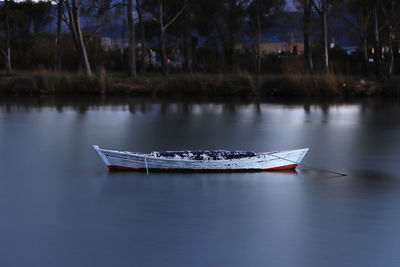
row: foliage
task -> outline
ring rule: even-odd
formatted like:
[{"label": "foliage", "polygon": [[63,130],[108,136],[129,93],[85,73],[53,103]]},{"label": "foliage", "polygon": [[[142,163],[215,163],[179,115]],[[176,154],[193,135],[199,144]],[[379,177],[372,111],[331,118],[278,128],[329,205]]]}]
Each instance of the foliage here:
[{"label": "foliage", "polygon": [[[235,72],[252,73],[254,69],[256,58],[255,40],[257,27],[257,11],[260,15],[262,40],[268,42],[266,32],[271,29],[281,34],[287,29],[298,32],[302,30],[301,12],[294,15],[285,9],[285,0],[207,0],[197,1],[191,0],[184,11],[168,29],[165,36],[166,50],[169,59],[184,60],[190,57],[192,66],[190,70],[179,66],[172,71],[176,72],[195,71],[214,74]],[[360,47],[356,53],[349,55],[339,47],[329,48],[330,70],[337,74],[346,74],[369,75],[363,71],[363,64],[372,69],[373,64],[368,62],[368,58],[372,58],[373,36],[373,27],[371,11],[374,5],[378,3],[378,12],[380,45],[383,49],[382,70],[388,72],[388,65],[393,64],[393,74],[400,73],[398,52],[400,37],[400,0],[314,0],[317,7],[321,8],[320,4],[325,1],[328,5],[328,25],[329,39],[343,34],[336,29],[348,32],[360,39]],[[35,1],[9,1],[9,20],[11,36],[11,60],[16,69],[27,69],[32,70],[53,69],[55,58],[55,7],[51,4],[59,1]],[[79,11],[81,15],[83,37],[87,50],[90,63],[96,69],[104,68],[109,71],[124,71],[127,67],[126,44],[126,6],[123,0],[80,1]],[[260,73],[267,73],[306,73],[302,65],[304,59],[300,50],[298,55],[284,54],[261,54]],[[146,47],[151,48],[159,53],[160,26],[155,20],[159,19],[159,0],[140,0],[143,10]],[[62,66],[65,71],[77,71],[79,63],[78,51],[74,46],[73,36],[64,29],[61,46]],[[315,7],[312,16],[312,57],[317,73],[322,67],[321,45],[319,43],[321,33],[318,14]],[[163,17],[167,23],[179,12],[186,0],[163,0]],[[0,8],[0,47],[4,52],[4,8]],[[122,44],[118,47],[108,48],[102,45],[104,36],[110,36]],[[305,0],[294,0],[300,12]],[[156,70],[160,64],[151,66],[147,57],[147,69]],[[248,49],[244,51],[237,50],[238,45],[246,43]],[[346,25],[345,29],[334,26],[339,23]],[[285,14],[293,19],[289,24],[286,20]],[[393,52],[393,59],[390,58],[389,47]],[[365,48],[361,43],[365,38]]]}]

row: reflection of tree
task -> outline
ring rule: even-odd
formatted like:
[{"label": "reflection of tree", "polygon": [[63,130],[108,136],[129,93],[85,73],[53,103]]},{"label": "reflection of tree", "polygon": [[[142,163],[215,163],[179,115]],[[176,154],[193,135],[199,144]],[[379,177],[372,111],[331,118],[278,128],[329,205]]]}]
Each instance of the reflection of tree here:
[{"label": "reflection of tree", "polygon": [[259,115],[262,113],[262,110],[259,102],[258,102],[254,104],[254,108],[258,116]]},{"label": "reflection of tree", "polygon": [[128,109],[130,113],[135,114],[136,112],[136,107],[135,103],[132,103],[128,105]]},{"label": "reflection of tree", "polygon": [[323,102],[320,107],[323,114],[327,116],[329,115],[329,113],[330,105],[328,103],[324,102]]},{"label": "reflection of tree", "polygon": [[82,114],[86,113],[89,107],[89,106],[82,103],[83,104],[79,104],[77,110],[78,112]]},{"label": "reflection of tree", "polygon": [[146,104],[142,103],[141,105],[140,103],[140,110],[142,113],[146,113],[147,109],[146,108]]},{"label": "reflection of tree", "polygon": [[235,114],[236,112],[236,104],[235,104],[232,102],[226,104],[224,104],[223,107],[224,112],[227,113]]},{"label": "reflection of tree", "polygon": [[[295,109],[302,108],[306,114],[312,113],[312,109],[320,109],[326,119],[329,114],[332,107],[339,107],[350,103],[342,100],[294,100],[284,101],[280,100],[268,101],[263,101],[259,99],[239,99],[231,100],[227,103],[224,99],[213,99],[212,101],[205,99],[196,99],[192,100],[186,99],[179,99],[175,100],[167,99],[141,98],[112,98],[101,96],[71,96],[59,97],[55,96],[22,98],[18,97],[9,96],[0,98],[0,110],[8,112],[17,109],[23,109],[28,111],[32,109],[47,107],[55,108],[59,112],[63,112],[64,109],[69,108],[84,113],[88,110],[92,109],[97,110],[102,107],[111,107],[115,109],[126,107],[128,111],[134,114],[138,111],[142,113],[148,113],[154,110],[158,110],[160,114],[164,115],[169,113],[173,110],[186,115],[192,114],[194,110],[203,112],[213,112],[222,108],[224,114],[235,114],[241,111],[241,109],[249,107],[253,110],[255,114],[262,114],[264,109],[264,105],[278,104],[290,109]],[[373,113],[385,114],[388,109],[393,115],[398,112],[400,106],[400,102],[375,99],[370,99],[352,103],[359,106],[362,113],[366,113],[369,111]],[[177,109],[170,109],[171,105],[176,105]],[[388,119],[393,117],[387,114]],[[381,118],[377,122],[381,121],[386,118]]]},{"label": "reflection of tree", "polygon": [[303,108],[306,114],[310,114],[310,105],[311,104],[307,103],[303,105]]},{"label": "reflection of tree", "polygon": [[161,102],[160,112],[162,115],[166,114],[168,110],[168,106],[169,106],[168,102],[164,101]]},{"label": "reflection of tree", "polygon": [[184,115],[187,115],[191,113],[192,109],[192,107],[191,109],[192,105],[185,103],[183,103],[182,106],[182,111]]}]

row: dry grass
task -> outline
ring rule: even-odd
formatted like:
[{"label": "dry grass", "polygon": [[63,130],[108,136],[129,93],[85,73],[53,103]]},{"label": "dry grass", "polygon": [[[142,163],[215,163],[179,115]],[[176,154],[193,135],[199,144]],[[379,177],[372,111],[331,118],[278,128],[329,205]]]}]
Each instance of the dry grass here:
[{"label": "dry grass", "polygon": [[343,88],[345,84],[343,77],[331,74],[320,74],[316,75],[304,74],[290,74],[286,76],[286,80],[281,87],[284,92],[281,92],[286,95],[316,96],[341,96],[343,93]]},{"label": "dry grass", "polygon": [[138,82],[153,89],[157,94],[164,95],[243,95],[241,94],[251,95],[256,93],[255,80],[252,76],[246,73],[230,74],[211,74],[195,73],[191,74],[174,74],[166,79],[159,77],[138,78]]},{"label": "dry grass", "polygon": [[[374,95],[385,95],[400,96],[399,78],[395,78],[389,83],[366,82],[368,86],[361,87],[355,82],[345,82],[352,79],[332,74],[325,75],[319,74],[313,75],[307,74],[303,69],[291,67],[284,68],[285,74],[267,74],[258,76],[244,72],[237,73],[211,74],[198,73],[188,74],[172,74],[166,79],[158,74],[150,73],[142,75],[135,79],[127,78],[123,73],[106,73],[104,70],[89,76],[81,73],[57,72],[46,71],[13,73],[13,76],[0,76],[0,93],[22,94],[26,93],[35,94],[107,94],[171,96],[286,96],[317,97],[321,96]],[[380,90],[370,90],[374,86]]]},{"label": "dry grass", "polygon": [[302,60],[297,60],[283,63],[281,67],[285,77],[285,82],[284,80],[281,86],[280,86],[283,94],[291,95],[312,96],[341,96],[343,93],[343,88],[345,84],[345,79],[340,75],[329,73],[331,74],[316,74],[312,75],[308,73],[306,69]]},{"label": "dry grass", "polygon": [[55,94],[53,93],[73,93],[96,94],[104,94],[110,88],[112,88],[113,83],[111,78],[106,75],[104,71],[89,76],[81,73],[53,72],[43,71],[33,73],[32,77],[33,83],[33,89],[35,92]]}]

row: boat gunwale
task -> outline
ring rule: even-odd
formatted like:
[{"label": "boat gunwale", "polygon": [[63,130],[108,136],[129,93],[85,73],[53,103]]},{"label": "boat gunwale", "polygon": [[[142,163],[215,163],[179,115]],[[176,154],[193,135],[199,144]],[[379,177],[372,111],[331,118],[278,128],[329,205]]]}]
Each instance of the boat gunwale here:
[{"label": "boat gunwale", "polygon": [[[277,160],[281,158],[273,155],[280,153],[296,151],[303,151],[308,152],[309,148],[296,149],[290,150],[279,151],[265,152],[256,152],[256,156],[248,157],[230,159],[214,160],[215,159],[209,160],[197,160],[181,158],[180,159],[176,158],[172,158],[160,157],[153,156],[147,153],[126,151],[110,150],[106,149],[98,148],[102,152],[113,152],[111,153],[130,155],[137,156],[143,158],[145,163],[145,159],[151,159],[164,161],[177,162],[182,162],[205,163],[217,162],[219,163],[236,161],[251,160],[259,160],[255,162],[257,162],[266,160],[265,156],[269,156],[276,157]],[[114,156],[104,155],[107,157],[112,157]],[[152,165],[153,163],[148,162]],[[118,158],[117,156],[113,158]],[[124,158],[119,158],[122,159]],[[126,160],[128,159],[123,159]]]}]

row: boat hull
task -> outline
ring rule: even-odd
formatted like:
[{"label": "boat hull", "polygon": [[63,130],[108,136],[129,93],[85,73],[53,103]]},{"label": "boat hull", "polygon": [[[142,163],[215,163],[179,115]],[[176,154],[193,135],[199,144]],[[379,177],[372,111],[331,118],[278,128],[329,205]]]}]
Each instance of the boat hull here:
[{"label": "boat hull", "polygon": [[281,171],[294,170],[305,156],[309,148],[285,151],[261,153],[257,153],[256,156],[234,159],[212,160],[197,160],[166,158],[155,157],[147,154],[102,149],[95,145],[93,146],[109,169],[110,170],[143,171],[155,171],[170,172],[189,171],[214,172],[253,171]]}]

